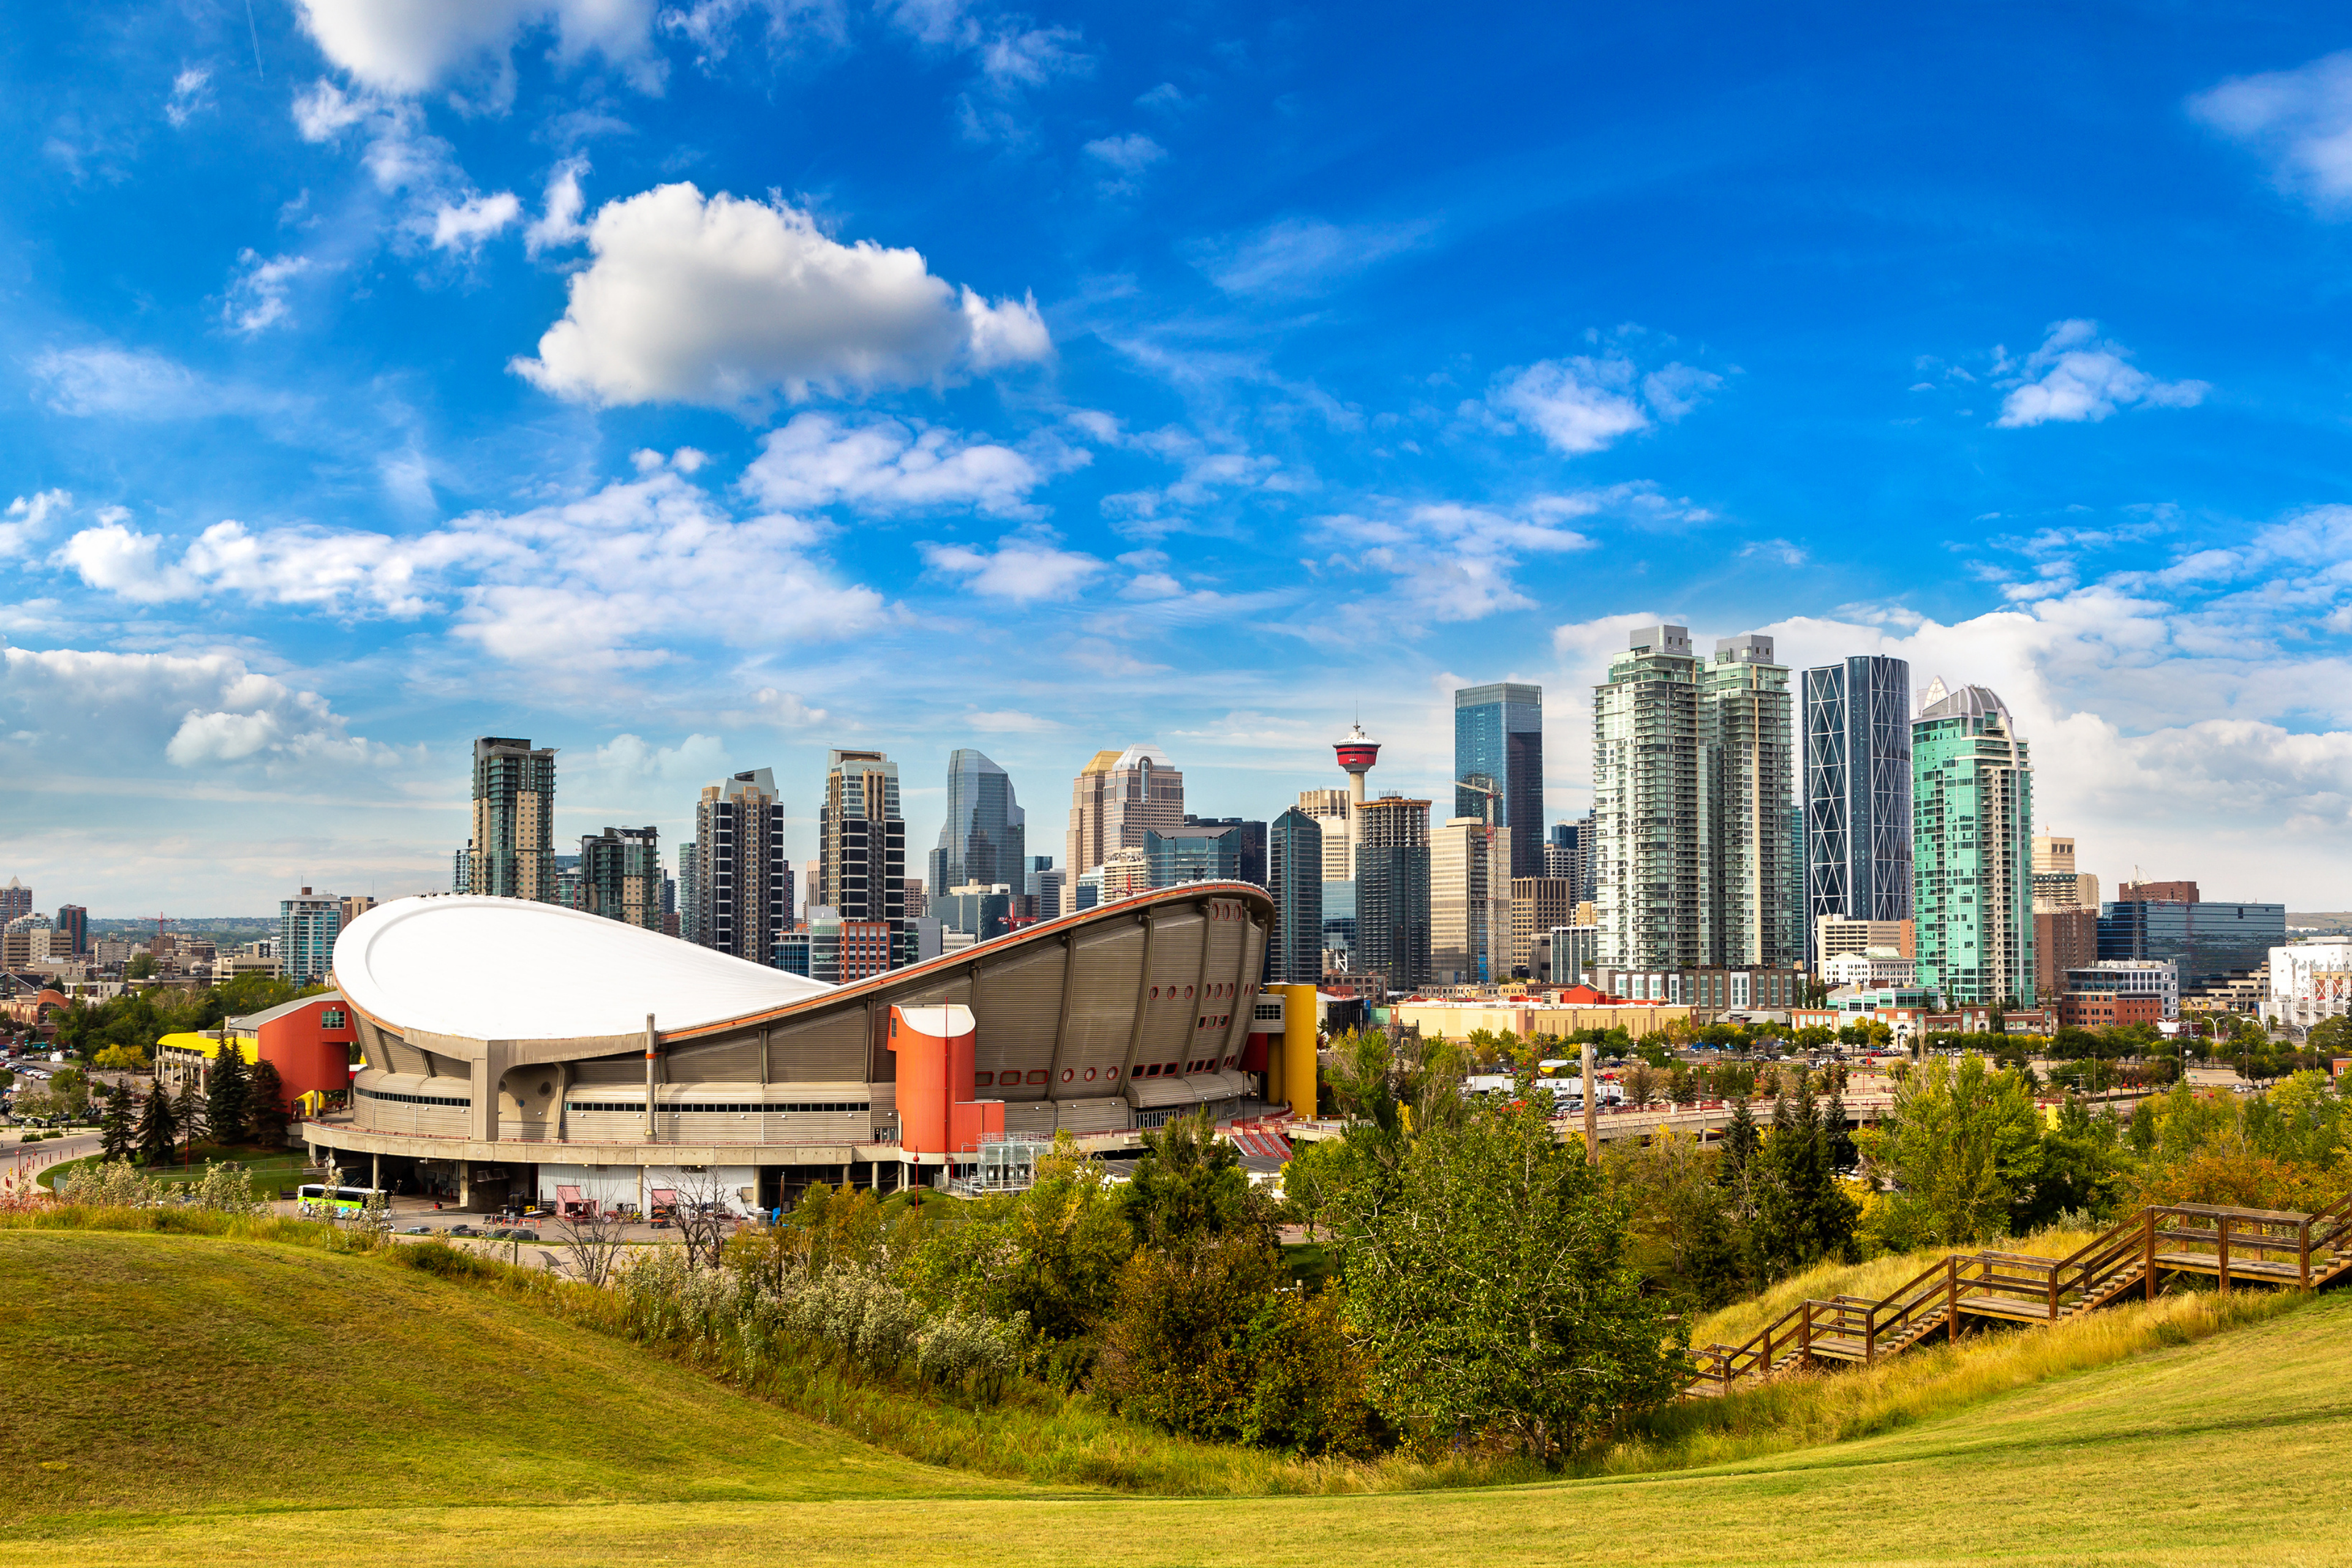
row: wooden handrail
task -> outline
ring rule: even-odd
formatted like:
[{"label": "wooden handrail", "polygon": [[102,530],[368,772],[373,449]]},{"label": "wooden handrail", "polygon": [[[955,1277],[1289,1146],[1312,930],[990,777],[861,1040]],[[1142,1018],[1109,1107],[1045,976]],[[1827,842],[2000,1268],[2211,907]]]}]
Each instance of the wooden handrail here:
[{"label": "wooden handrail", "polygon": [[[1948,1342],[1955,1341],[1965,1286],[1979,1291],[2025,1298],[2055,1322],[2068,1296],[2095,1297],[2135,1266],[2140,1269],[2149,1300],[2155,1299],[2159,1239],[2216,1244],[2221,1289],[2227,1293],[2238,1280],[2255,1279],[2311,1288],[2315,1277],[2323,1284],[2352,1261],[2339,1248],[2352,1227],[2352,1194],[2314,1215],[2198,1205],[2148,1205],[2063,1258],[1995,1250],[1954,1251],[1879,1299],[1849,1294],[1800,1302],[1738,1347],[1718,1343],[1693,1352],[1701,1368],[1693,1387],[1710,1382],[1726,1391],[1742,1376],[1770,1376],[1775,1348],[1795,1348],[1801,1361],[1811,1363],[1815,1330],[1861,1339],[1864,1361],[1874,1361],[1885,1336],[1937,1309],[1943,1312]],[[2231,1251],[2294,1254],[2297,1275],[2282,1280],[2278,1273],[2231,1274]],[[2210,1217],[2217,1223],[2210,1229],[2161,1223]],[[2313,1256],[2338,1245],[2323,1275]],[[1921,1331],[1890,1347],[1898,1352],[1928,1337]],[[2273,1227],[2294,1226],[2292,1239],[2270,1236]]]}]

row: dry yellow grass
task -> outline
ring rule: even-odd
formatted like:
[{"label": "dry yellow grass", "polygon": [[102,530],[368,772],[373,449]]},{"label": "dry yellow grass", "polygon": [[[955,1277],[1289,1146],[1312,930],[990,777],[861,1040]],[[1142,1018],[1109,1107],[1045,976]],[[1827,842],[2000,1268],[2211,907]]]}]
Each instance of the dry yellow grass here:
[{"label": "dry yellow grass", "polygon": [[[1696,1321],[1691,1342],[1696,1347],[1717,1342],[1739,1344],[1806,1299],[1828,1300],[1841,1293],[1880,1300],[1958,1248],[1938,1247],[1887,1256],[1859,1265],[1826,1263],[1786,1279],[1760,1295],[1723,1308]],[[2052,1229],[2026,1238],[2006,1239],[1999,1245],[1999,1250],[2050,1258],[2064,1258],[2095,1239],[2100,1232]]]}]

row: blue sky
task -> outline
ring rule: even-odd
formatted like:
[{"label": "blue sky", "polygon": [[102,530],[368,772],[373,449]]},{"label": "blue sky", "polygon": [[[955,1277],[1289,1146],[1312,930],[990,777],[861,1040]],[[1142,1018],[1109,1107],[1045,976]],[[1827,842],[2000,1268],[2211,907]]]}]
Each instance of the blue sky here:
[{"label": "blue sky", "polygon": [[2041,816],[2104,875],[2196,876],[2210,896],[2352,905],[2351,30],[2326,8],[2013,7],[1913,19],[1876,7],[1722,8],[1072,7],[723,0],[193,0],[149,8],[57,7],[11,28],[1,61],[0,740],[11,875],[103,913],[261,910],[299,882],[385,896],[444,884],[476,733],[521,734],[562,748],[559,832],[687,820],[695,789],[730,769],[773,766],[808,830],[828,746],[880,747],[900,762],[915,850],[936,835],[948,752],[976,744],[1013,772],[1038,848],[1058,850],[1071,774],[1097,748],[1158,741],[1205,814],[1264,816],[1336,774],[1327,748],[1357,710],[1386,748],[1375,785],[1432,793],[1448,775],[1453,686],[1508,677],[1546,686],[1551,816],[1583,808],[1591,687],[1630,625],[1664,616],[1706,638],[1767,629],[1792,664],[1874,650],[2001,691],[2037,752]]}]

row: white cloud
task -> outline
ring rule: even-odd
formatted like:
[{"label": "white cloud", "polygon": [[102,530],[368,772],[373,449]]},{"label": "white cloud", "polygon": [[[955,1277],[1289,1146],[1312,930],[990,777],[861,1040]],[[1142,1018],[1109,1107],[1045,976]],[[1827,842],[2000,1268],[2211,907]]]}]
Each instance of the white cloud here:
[{"label": "white cloud", "polygon": [[1112,193],[1129,193],[1136,189],[1143,173],[1167,157],[1166,150],[1150,137],[1139,132],[1088,141],[1082,151],[1107,171],[1102,188]]},{"label": "white cloud", "polygon": [[747,712],[731,711],[722,715],[729,724],[740,726],[763,724],[788,731],[805,729],[826,721],[828,710],[811,705],[802,694],[771,687],[760,689],[753,696],[751,709]]},{"label": "white cloud", "polygon": [[[1306,488],[1304,482],[1286,474],[1278,458],[1233,447],[1213,445],[1192,432],[1171,426],[1126,438],[1127,445],[1180,466],[1180,477],[1167,485],[1154,489],[1107,495],[1100,503],[1105,513],[1147,523],[1208,504],[1223,491],[1255,489],[1288,492]],[[1108,442],[1118,439],[1115,426],[1095,437]],[[1080,422],[1092,435],[1101,427]]]},{"label": "white cloud", "polygon": [[521,208],[518,198],[510,193],[503,192],[437,206],[432,216],[431,245],[437,249],[476,250],[485,241],[520,220]]},{"label": "white cloud", "polygon": [[369,117],[374,110],[371,100],[351,98],[331,82],[321,79],[295,98],[292,111],[298,129],[304,140],[316,143],[334,140],[341,132]]},{"label": "white cloud", "polygon": [[364,761],[373,748],[348,734],[348,721],[332,711],[325,698],[252,669],[232,654],[180,655],[0,648],[0,725],[13,749],[49,753],[70,745],[68,729],[105,734],[117,768],[143,766],[155,758],[184,770],[243,763],[294,766]]},{"label": "white cloud", "polygon": [[659,16],[663,29],[685,37],[697,52],[698,64],[708,69],[719,64],[730,51],[742,18],[757,11],[766,16],[765,39],[772,54],[810,39],[840,44],[847,38],[847,19],[844,0],[694,0],[689,6],[665,6]]},{"label": "white cloud", "polygon": [[207,89],[211,73],[203,68],[191,67],[183,69],[175,77],[172,92],[165,104],[164,112],[167,121],[176,129],[182,129],[197,114],[212,108],[213,104]]},{"label": "white cloud", "polygon": [[185,417],[216,413],[236,402],[176,362],[153,352],[100,348],[43,351],[28,365],[35,379],[45,385],[47,405],[58,412],[79,416],[110,416],[153,418]]},{"label": "white cloud", "polygon": [[662,66],[652,47],[650,32],[656,0],[298,0],[302,24],[328,59],[370,88],[389,93],[412,94],[488,68],[503,79],[511,72],[511,49],[525,29],[551,26],[558,62],[570,67],[592,52],[600,55],[644,90],[658,90]]},{"label": "white cloud", "polygon": [[997,515],[1024,514],[1028,495],[1045,477],[1027,457],[1002,445],[963,442],[936,426],[917,431],[896,420],[879,419],[852,425],[830,414],[807,412],[763,437],[761,454],[745,471],[743,486],[771,507],[784,510],[824,507],[842,501],[870,512],[962,506]]},{"label": "white cloud", "polygon": [[1059,550],[1042,540],[1007,537],[992,552],[961,545],[925,543],[920,546],[925,561],[937,573],[963,580],[964,588],[985,596],[1020,603],[1070,597],[1087,582],[1106,569],[1104,563],[1089,555]]},{"label": "white cloud", "polygon": [[1051,341],[1032,300],[988,302],[930,274],[919,252],[862,241],[845,246],[822,233],[809,214],[783,204],[703,195],[694,185],[677,183],[605,205],[588,226],[593,264],[572,279],[566,314],[541,337],[538,359],[517,359],[512,368],[557,396],[607,405],[673,401],[740,407],[780,388],[796,399],[815,389],[936,384],[966,368],[983,370],[1049,356]]},{"label": "white cloud", "polygon": [[566,793],[593,803],[595,792],[636,793],[635,787],[647,784],[698,785],[727,772],[727,749],[720,737],[694,732],[675,746],[657,746],[633,733],[624,732],[581,756],[566,755]]},{"label": "white cloud", "polygon": [[2352,211],[2352,52],[2339,52],[2293,69],[2231,79],[2188,100],[2191,116],[2255,151],[2270,163],[2276,184],[2331,216]]},{"label": "white cloud", "polygon": [[1281,219],[1246,237],[1200,247],[1194,259],[1222,290],[1235,295],[1285,299],[1318,293],[1386,258],[1418,247],[1435,231],[1435,223],[1426,220],[1393,224],[1366,223],[1343,226],[1312,217]]},{"label": "white cloud", "polygon": [[1343,548],[1331,563],[1395,575],[1413,614],[1439,621],[1467,621],[1502,611],[1532,607],[1535,602],[1513,584],[1511,568],[1525,557],[1570,554],[1594,548],[1595,541],[1562,523],[1601,509],[1591,498],[1547,497],[1517,514],[1448,502],[1421,504],[1381,515],[1337,514],[1317,521]]},{"label": "white cloud", "polygon": [[11,560],[28,553],[34,542],[45,535],[51,519],[71,510],[72,494],[59,488],[16,498],[0,515],[0,560]]},{"label": "white cloud", "polygon": [[1553,448],[1574,456],[1603,450],[1621,437],[1647,427],[1650,421],[1633,394],[1634,371],[1631,362],[1621,358],[1595,359],[1580,356],[1565,362],[1539,361],[1507,383],[1490,401],[1538,431]]},{"label": "white cloud", "polygon": [[[1540,361],[1503,379],[1485,401],[1463,404],[1462,413],[1489,421],[1512,420],[1538,433],[1553,449],[1573,456],[1599,452],[1659,421],[1674,423],[1693,410],[1723,384],[1722,375],[1675,361],[1643,373],[1622,348],[1598,355]],[[1618,343],[1646,335],[1629,326],[1612,334]]]},{"label": "white cloud", "polygon": [[2071,319],[2053,324],[2042,346],[2023,363],[2022,374],[2002,380],[2011,388],[1996,425],[2008,429],[2051,422],[2102,421],[2122,407],[2134,405],[2186,407],[2197,405],[2211,388],[2202,381],[2161,382],[2128,363],[2128,350],[2097,337],[2095,321]]},{"label": "white cloud", "polygon": [[585,205],[580,182],[590,167],[586,159],[575,157],[559,165],[548,182],[541,216],[530,224],[525,233],[526,251],[534,258],[549,249],[569,246],[585,239],[588,230],[579,220]]},{"label": "white cloud", "polygon": [[314,263],[307,257],[283,255],[265,259],[249,247],[239,254],[240,274],[233,279],[223,305],[223,321],[237,334],[250,336],[291,321],[291,309],[288,296],[297,279],[314,269]]}]

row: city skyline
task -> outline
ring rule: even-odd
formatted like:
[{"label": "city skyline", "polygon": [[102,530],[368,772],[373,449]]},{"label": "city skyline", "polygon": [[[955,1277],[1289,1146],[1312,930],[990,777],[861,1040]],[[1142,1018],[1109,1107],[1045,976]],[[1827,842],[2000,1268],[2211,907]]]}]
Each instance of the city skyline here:
[{"label": "city skyline", "polygon": [[[911,843],[935,842],[949,752],[982,749],[1045,803],[1097,749],[1155,743],[1186,773],[1189,809],[1265,821],[1329,776],[1325,749],[1355,716],[1384,742],[1381,785],[1445,807],[1454,689],[1504,682],[1546,689],[1546,825],[1587,805],[1591,690],[1632,626],[1738,626],[1772,638],[1790,668],[1881,656],[2000,691],[2036,751],[2038,812],[2112,879],[2134,864],[2303,908],[2333,908],[2352,876],[2352,506],[2332,468],[2341,374],[2308,347],[2339,323],[2342,199],[2325,158],[2352,104],[2322,17],[2169,18],[2116,60],[2095,17],[2010,13],[1958,33],[1932,14],[1792,33],[1727,8],[1713,29],[1530,13],[1475,26],[1433,12],[1364,29],[1335,16],[856,6],[772,34],[756,8],[612,5],[576,37],[561,5],[323,27],[294,5],[159,12],[134,28],[70,6],[40,12],[6,63],[13,307],[0,331],[0,751],[19,873],[101,912],[262,909],[303,882],[387,895],[446,885],[464,749],[478,735],[529,735],[564,752],[552,843],[635,822],[682,844],[700,784],[763,766],[782,784],[794,863],[814,858],[814,789],[835,748],[900,759]],[[1566,110],[1457,83],[1585,83]],[[2041,61],[2109,61],[2088,83]]]}]

